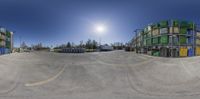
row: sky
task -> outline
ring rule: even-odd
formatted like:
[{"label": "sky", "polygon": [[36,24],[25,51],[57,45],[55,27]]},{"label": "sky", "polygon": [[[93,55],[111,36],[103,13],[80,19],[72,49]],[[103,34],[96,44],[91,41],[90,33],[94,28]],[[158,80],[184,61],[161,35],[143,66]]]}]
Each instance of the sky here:
[{"label": "sky", "polygon": [[[129,42],[134,35],[133,30],[140,28],[144,28],[147,24],[161,21],[162,20],[178,19],[181,20],[193,21],[199,24],[200,22],[200,0],[0,0],[0,26],[7,28],[9,30],[14,31],[14,45],[15,47],[19,46],[20,42],[25,41],[28,45],[41,43],[46,46],[54,45],[53,46],[66,43],[69,41],[78,44],[82,39],[84,42],[88,39],[94,39],[98,41],[100,38],[102,43],[125,42]],[[106,31],[101,35],[97,34],[95,30],[96,26],[104,24]]]}]

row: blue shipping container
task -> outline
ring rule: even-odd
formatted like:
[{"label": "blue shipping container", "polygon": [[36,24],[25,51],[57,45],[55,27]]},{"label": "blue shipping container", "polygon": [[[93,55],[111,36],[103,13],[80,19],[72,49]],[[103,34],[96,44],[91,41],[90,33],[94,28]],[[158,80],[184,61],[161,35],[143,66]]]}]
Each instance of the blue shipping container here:
[{"label": "blue shipping container", "polygon": [[3,55],[3,48],[0,48],[1,55]]},{"label": "blue shipping container", "polygon": [[5,53],[5,48],[2,48],[3,52],[4,55]]},{"label": "blue shipping container", "polygon": [[6,48],[5,50],[5,54],[9,54],[10,53],[10,49]]},{"label": "blue shipping container", "polygon": [[193,44],[193,40],[194,41],[192,37],[188,38],[187,44],[188,43],[189,44]]},{"label": "blue shipping container", "polygon": [[187,32],[188,35],[193,35],[193,33],[194,35],[193,30],[190,30],[188,31]]},{"label": "blue shipping container", "polygon": [[5,54],[5,48],[0,48],[0,53],[1,55]]},{"label": "blue shipping container", "polygon": [[189,48],[188,51],[188,56],[191,56],[189,57],[194,56],[194,49],[193,48]]}]

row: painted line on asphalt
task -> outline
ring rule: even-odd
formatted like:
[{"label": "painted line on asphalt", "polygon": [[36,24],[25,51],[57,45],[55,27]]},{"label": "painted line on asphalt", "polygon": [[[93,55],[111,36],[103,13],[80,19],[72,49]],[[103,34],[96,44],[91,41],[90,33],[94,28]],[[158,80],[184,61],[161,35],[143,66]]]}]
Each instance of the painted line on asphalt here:
[{"label": "painted line on asphalt", "polygon": [[130,76],[133,72],[132,68],[131,70],[132,67],[144,65],[146,63],[152,62],[156,60],[155,58],[153,59],[152,59],[145,61],[142,62],[131,66],[129,65],[127,65],[128,70],[127,73],[127,80],[131,89],[134,91],[138,92],[137,93],[151,96],[151,93],[145,92],[141,89],[136,86],[134,85],[136,84],[132,84],[135,82],[131,79],[131,76]]},{"label": "painted line on asphalt", "polygon": [[32,83],[26,83],[25,85],[26,87],[30,87],[42,85],[50,82],[54,80],[58,77],[63,73],[65,69],[65,64],[62,69],[54,76],[49,78],[50,79],[45,80]]},{"label": "painted line on asphalt", "polygon": [[179,59],[179,61],[181,65],[181,68],[182,66],[184,70],[192,77],[193,77],[195,76],[191,73],[192,72],[187,69],[190,69],[186,67],[184,63],[183,63],[181,59]]},{"label": "painted line on asphalt", "polygon": [[129,67],[135,66],[133,67],[138,66],[139,66],[149,62],[152,62],[157,60],[155,57],[154,59],[146,60],[142,62],[135,64],[128,64],[128,68]]}]

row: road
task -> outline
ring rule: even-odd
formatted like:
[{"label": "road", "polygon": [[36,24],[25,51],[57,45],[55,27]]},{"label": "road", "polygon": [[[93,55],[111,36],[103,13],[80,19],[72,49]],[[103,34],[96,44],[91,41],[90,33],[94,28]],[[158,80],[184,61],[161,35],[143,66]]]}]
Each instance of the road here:
[{"label": "road", "polygon": [[101,53],[97,52],[93,53],[77,54],[70,54],[47,52],[16,53],[0,56],[0,99],[70,99],[196,99],[200,97],[200,57],[180,58],[170,58],[154,57],[146,55],[137,54],[133,52],[115,51],[110,52],[103,52]]}]

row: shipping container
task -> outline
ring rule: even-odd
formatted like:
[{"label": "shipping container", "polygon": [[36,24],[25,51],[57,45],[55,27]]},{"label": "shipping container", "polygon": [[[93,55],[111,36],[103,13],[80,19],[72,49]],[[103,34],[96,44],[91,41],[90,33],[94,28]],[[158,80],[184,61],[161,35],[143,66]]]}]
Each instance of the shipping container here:
[{"label": "shipping container", "polygon": [[11,41],[11,38],[6,38],[6,41]]},{"label": "shipping container", "polygon": [[196,54],[198,54],[198,48],[196,48],[196,46],[200,46],[200,29],[196,28],[197,26],[193,22],[181,21],[175,20],[171,20],[173,21],[162,21],[152,25],[148,25],[148,27],[146,27],[146,34],[143,34],[143,36],[142,40],[140,39],[137,40],[137,45],[141,44],[140,48],[139,46],[138,49],[140,51],[144,48],[148,49],[149,51],[152,50],[151,55],[157,56],[158,54],[159,53],[153,50],[157,49],[155,50],[160,49],[159,54],[160,56],[171,57],[179,57],[193,56]]},{"label": "shipping container", "polygon": [[195,50],[196,56],[200,56],[200,47],[196,47],[196,52]]},{"label": "shipping container", "polygon": [[150,38],[152,33],[153,32],[148,32],[147,34],[147,38]]},{"label": "shipping container", "polygon": [[174,57],[179,57],[179,50],[175,48],[171,49],[171,55],[169,56]]},{"label": "shipping container", "polygon": [[179,43],[178,37],[177,36],[173,36],[173,43],[174,45],[178,45]]},{"label": "shipping container", "polygon": [[5,55],[5,49],[6,48],[2,47],[0,48],[2,56],[4,53]]},{"label": "shipping container", "polygon": [[144,28],[144,31],[145,33],[148,32],[148,27]]},{"label": "shipping container", "polygon": [[160,24],[160,28],[167,28],[168,26],[168,21],[161,21]]},{"label": "shipping container", "polygon": [[147,51],[148,56],[149,55],[152,55],[152,51]]},{"label": "shipping container", "polygon": [[168,32],[168,28],[161,28],[160,30],[160,34],[167,34]]},{"label": "shipping container", "polygon": [[147,38],[147,34],[144,34],[143,37],[145,40]]},{"label": "shipping container", "polygon": [[5,54],[7,54],[11,53],[11,50],[7,48],[5,50]]},{"label": "shipping container", "polygon": [[188,53],[188,49],[185,47],[181,47],[179,53],[180,57],[187,57]]},{"label": "shipping container", "polygon": [[187,42],[187,38],[184,36],[179,36],[179,44],[186,44]]},{"label": "shipping container", "polygon": [[5,46],[5,47],[10,49],[11,47],[11,42],[10,41],[6,41]]},{"label": "shipping container", "polygon": [[150,24],[147,28],[147,31],[151,31],[152,30],[152,26]]},{"label": "shipping container", "polygon": [[175,35],[171,36],[169,36],[169,44],[172,45],[178,45],[179,44],[178,37]]},{"label": "shipping container", "polygon": [[5,47],[5,41],[0,41],[0,47]]},{"label": "shipping container", "polygon": [[169,27],[169,33],[172,34],[173,32],[173,27]]},{"label": "shipping container", "polygon": [[177,20],[173,20],[172,22],[172,26],[175,27],[179,27],[179,21]]},{"label": "shipping container", "polygon": [[177,27],[170,27],[170,31],[169,32],[170,34],[175,33],[179,33],[179,28]]},{"label": "shipping container", "polygon": [[182,28],[188,28],[188,22],[186,21],[181,21],[180,26]]},{"label": "shipping container", "polygon": [[152,55],[155,56],[160,56],[160,52],[158,50],[154,50],[153,52],[152,50]]},{"label": "shipping container", "polygon": [[159,31],[159,29],[153,29],[152,34],[152,36],[156,36],[160,34]]},{"label": "shipping container", "polygon": [[188,44],[193,44],[194,42],[194,41],[193,37],[190,37],[186,40],[188,40],[187,43]]},{"label": "shipping container", "polygon": [[173,36],[169,36],[169,43],[168,44],[172,45],[173,43]]},{"label": "shipping container", "polygon": [[148,41],[146,42],[148,47],[149,46],[152,44],[152,39],[151,38],[146,40]]},{"label": "shipping container", "polygon": [[180,34],[187,34],[187,28],[180,28]]},{"label": "shipping container", "polygon": [[195,24],[193,22],[189,22],[188,25],[188,29],[195,29]]},{"label": "shipping container", "polygon": [[196,39],[196,44],[199,45],[200,45],[200,39]]},{"label": "shipping container", "polygon": [[160,44],[168,44],[169,39],[168,36],[169,35],[162,35],[160,38]]},{"label": "shipping container", "polygon": [[187,34],[192,36],[194,33],[194,31],[193,30],[189,30],[188,29]]},{"label": "shipping container", "polygon": [[143,44],[145,46],[147,46],[147,39],[144,39]]},{"label": "shipping container", "polygon": [[169,48],[162,47],[164,48],[160,48],[160,56],[165,57],[169,57],[170,56],[169,49]]},{"label": "shipping container", "polygon": [[155,44],[159,44],[159,37],[155,37],[155,39],[154,37],[152,43]]},{"label": "shipping container", "polygon": [[[0,35],[0,40],[5,40],[6,36],[5,38],[5,35]],[[0,34],[1,34],[1,33],[0,32]]]},{"label": "shipping container", "polygon": [[161,26],[159,24],[156,24],[152,25],[153,29],[157,29]]},{"label": "shipping container", "polygon": [[192,48],[188,48],[188,55],[189,57],[194,56],[194,49]]},{"label": "shipping container", "polygon": [[6,37],[10,38],[11,37],[11,33],[8,31],[6,31]]},{"label": "shipping container", "polygon": [[196,32],[196,36],[199,37],[200,37],[200,32]]},{"label": "shipping container", "polygon": [[6,33],[6,29],[2,27],[0,29],[1,34],[2,33]]}]

